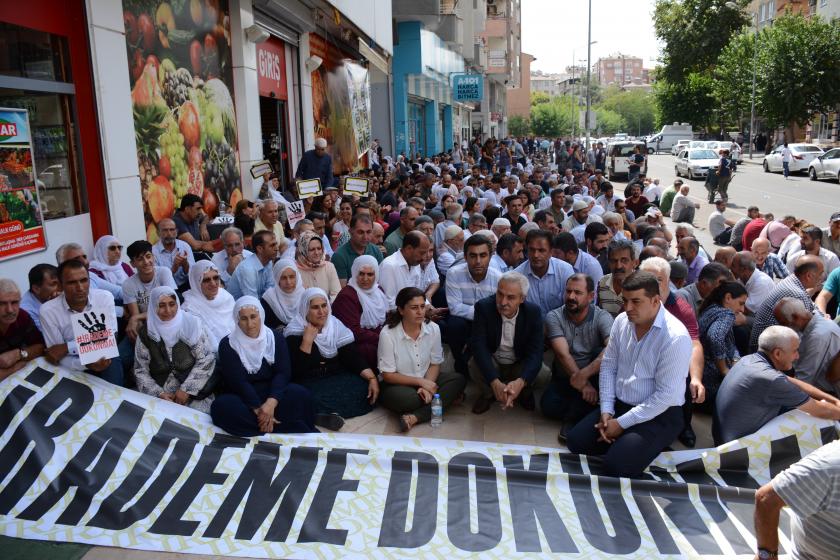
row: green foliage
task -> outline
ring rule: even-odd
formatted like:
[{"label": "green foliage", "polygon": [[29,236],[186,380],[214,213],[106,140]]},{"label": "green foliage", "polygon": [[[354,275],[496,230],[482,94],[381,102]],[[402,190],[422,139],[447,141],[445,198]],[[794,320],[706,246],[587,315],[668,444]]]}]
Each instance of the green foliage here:
[{"label": "green foliage", "polygon": [[[731,121],[740,121],[749,115],[751,109],[753,67],[756,39],[756,35],[750,31],[746,31],[734,37],[721,53],[714,71],[713,91],[724,117]],[[758,80],[756,84],[757,112],[759,109]]]},{"label": "green foliage", "polygon": [[530,123],[528,119],[519,115],[513,115],[508,120],[508,131],[510,135],[518,137],[527,135],[530,131]]},{"label": "green foliage", "polygon": [[572,121],[569,107],[556,102],[538,104],[532,108],[531,115],[531,129],[536,135],[550,137],[570,135],[572,130]]},{"label": "green foliage", "polygon": [[[607,135],[612,135],[627,129],[626,121],[619,113],[606,108],[595,107],[597,129],[596,132],[598,136]],[[632,125],[628,129],[632,130]]]},{"label": "green foliage", "polygon": [[533,107],[540,104],[549,103],[551,100],[550,96],[546,93],[542,92],[532,92],[530,99],[531,106]]},{"label": "green foliage", "polygon": [[655,118],[654,109],[654,96],[650,93],[640,90],[623,91],[613,86],[603,91],[603,100],[599,107],[615,113],[621,117],[628,132],[642,135],[653,131]]},{"label": "green foliage", "polygon": [[665,79],[661,79],[654,84],[654,93],[659,113],[659,123],[686,122],[693,124],[695,128],[708,126],[715,121],[714,116],[716,105],[714,94],[714,86],[712,77],[706,73],[690,73],[683,82],[673,83]]}]

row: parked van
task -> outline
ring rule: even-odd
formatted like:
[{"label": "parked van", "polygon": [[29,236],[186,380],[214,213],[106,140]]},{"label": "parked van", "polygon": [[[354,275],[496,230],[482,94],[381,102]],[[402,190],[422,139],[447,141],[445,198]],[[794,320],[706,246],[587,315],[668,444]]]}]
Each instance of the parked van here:
[{"label": "parked van", "polygon": [[[638,146],[642,154],[646,154],[647,149],[644,141],[618,141],[609,143],[607,148],[608,162],[607,177],[611,181],[619,177],[627,177],[629,172],[629,164],[628,160],[634,153],[635,148]],[[647,158],[641,167],[640,174],[641,177],[645,177],[647,173],[648,165]]]},{"label": "parked van", "polygon": [[659,133],[647,137],[648,153],[652,154],[658,151],[670,151],[674,144],[679,140],[689,139],[693,138],[693,130],[691,125],[687,123],[678,123],[676,122],[670,125],[664,125]]}]

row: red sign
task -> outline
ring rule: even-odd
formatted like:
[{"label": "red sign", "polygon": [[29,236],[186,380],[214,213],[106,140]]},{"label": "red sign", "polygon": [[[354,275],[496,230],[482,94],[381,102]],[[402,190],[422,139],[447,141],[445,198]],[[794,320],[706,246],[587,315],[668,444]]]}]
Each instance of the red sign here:
[{"label": "red sign", "polygon": [[257,44],[257,54],[258,88],[260,96],[271,97],[283,100],[287,100],[286,71],[284,48],[284,43],[271,36],[267,41]]}]

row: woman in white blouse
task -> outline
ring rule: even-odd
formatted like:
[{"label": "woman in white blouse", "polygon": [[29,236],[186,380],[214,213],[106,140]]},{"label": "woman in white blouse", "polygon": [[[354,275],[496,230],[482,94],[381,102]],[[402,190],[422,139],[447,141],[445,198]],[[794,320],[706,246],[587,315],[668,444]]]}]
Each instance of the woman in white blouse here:
[{"label": "woman in white blouse", "polygon": [[457,373],[439,371],[443,359],[440,331],[438,325],[425,319],[425,293],[415,287],[408,287],[401,289],[396,298],[396,309],[388,314],[385,325],[380,334],[378,350],[378,363],[383,382],[379,400],[387,408],[400,414],[400,424],[402,431],[407,432],[418,423],[430,421],[431,416],[431,403],[435,393],[439,394],[445,410],[463,394],[467,379]]}]

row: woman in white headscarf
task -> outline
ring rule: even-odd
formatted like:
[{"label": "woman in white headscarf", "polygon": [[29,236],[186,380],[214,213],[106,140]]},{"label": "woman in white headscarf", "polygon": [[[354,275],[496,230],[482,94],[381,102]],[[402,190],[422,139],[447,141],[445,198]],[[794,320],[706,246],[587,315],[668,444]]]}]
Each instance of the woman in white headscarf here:
[{"label": "woman in white headscarf", "polygon": [[184,311],[199,318],[206,329],[214,350],[218,353],[218,346],[221,339],[233,331],[235,324],[233,316],[234,300],[231,294],[221,287],[221,280],[218,268],[211,261],[201,260],[192,265],[189,272],[189,281],[190,289],[184,293]]},{"label": "woman in white headscarf", "polygon": [[205,413],[209,412],[214,397],[212,392],[216,384],[214,375],[215,361],[215,350],[200,320],[184,312],[180,307],[177,295],[173,287],[164,286],[153,289],[150,296],[146,325],[140,328],[135,345],[134,371],[138,390],[145,394],[190,407]]},{"label": "woman in white headscarf", "polygon": [[265,292],[260,299],[265,315],[265,325],[272,329],[281,329],[291,322],[297,312],[300,299],[304,291],[303,281],[294,261],[287,259],[281,259],[273,267],[272,272],[275,284]]},{"label": "woman in white headscarf", "polygon": [[353,333],[356,345],[368,364],[376,364],[379,336],[389,307],[387,297],[379,286],[379,265],[374,256],[363,255],[356,258],[351,266],[351,277],[347,284],[339,293],[332,305],[332,313]]},{"label": "woman in white headscarf", "polygon": [[133,275],[134,271],[131,266],[121,260],[123,247],[116,237],[110,235],[106,235],[99,238],[95,244],[93,254],[93,259],[90,261],[89,270],[101,278],[114,284],[121,286],[123,282]]},{"label": "woman in white headscarf", "polygon": [[253,296],[243,296],[236,301],[232,314],[236,324],[232,333],[222,339],[219,345],[219,359],[221,375],[227,392],[217,397],[211,408],[211,414],[214,424],[233,435],[247,437],[268,433],[301,433],[316,432],[312,396],[306,388],[291,382],[291,371],[287,346],[283,336],[265,326],[262,304]]},{"label": "woman in white headscarf", "polygon": [[325,292],[319,288],[309,288],[302,295],[297,315],[284,331],[289,348],[294,380],[312,391],[317,413],[337,415],[336,424],[340,427],[343,423],[338,417],[348,418],[363,415],[370,411],[379,393],[378,379],[355,345],[353,334],[341,321],[331,314],[329,301]]}]

